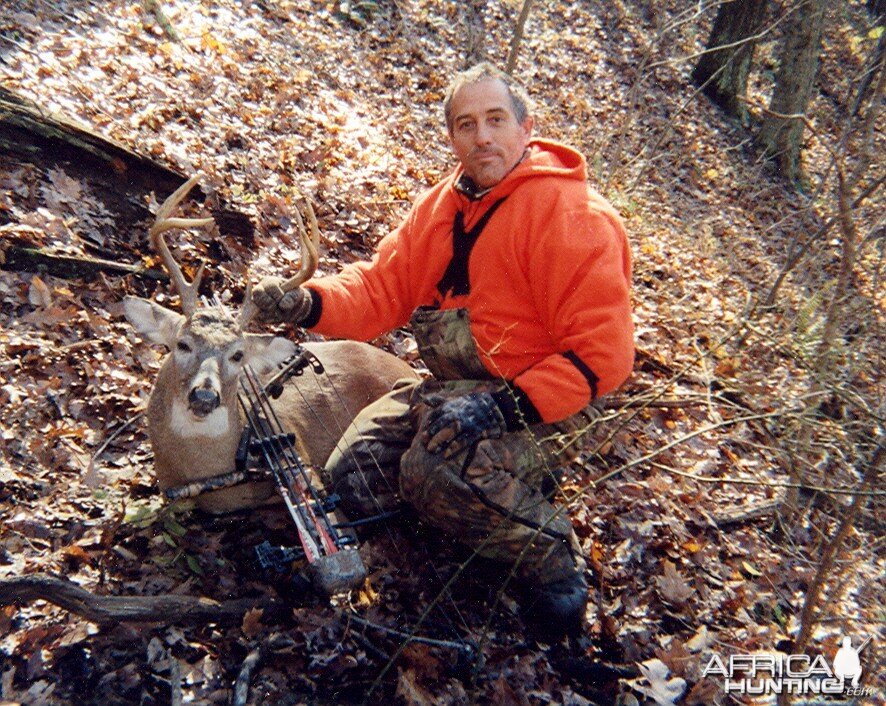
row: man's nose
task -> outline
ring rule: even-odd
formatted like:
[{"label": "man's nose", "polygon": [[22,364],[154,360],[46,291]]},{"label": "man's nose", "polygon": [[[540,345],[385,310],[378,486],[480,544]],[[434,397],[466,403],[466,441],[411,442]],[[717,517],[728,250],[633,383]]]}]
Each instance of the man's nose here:
[{"label": "man's nose", "polygon": [[491,143],[492,139],[491,129],[482,122],[477,128],[475,136],[476,145],[487,145]]}]

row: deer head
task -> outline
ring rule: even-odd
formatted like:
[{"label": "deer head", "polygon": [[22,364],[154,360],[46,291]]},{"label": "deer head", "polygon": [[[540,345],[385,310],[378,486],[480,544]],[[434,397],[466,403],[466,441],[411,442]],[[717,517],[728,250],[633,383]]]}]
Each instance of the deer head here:
[{"label": "deer head", "polygon": [[[248,286],[244,307],[236,318],[223,307],[201,305],[197,292],[199,274],[189,283],[161,235],[168,230],[211,226],[212,219],[178,219],[171,215],[196,181],[194,177],[175,193],[159,208],[156,221],[150,232],[152,246],[160,255],[182,302],[182,313],[171,311],[149,300],[129,297],[124,300],[124,314],[146,340],[163,345],[170,351],[159,372],[148,403],[147,428],[154,455],[154,472],[162,489],[232,471],[242,425],[237,400],[238,378],[247,363],[260,375],[294,353],[295,344],[285,339],[243,331],[255,312]],[[324,464],[342,434],[362,407],[388,392],[399,379],[416,376],[407,363],[377,348],[350,340],[304,344],[323,362],[324,376],[302,376],[289,381],[275,406],[284,427],[296,434],[301,452],[309,463]],[[197,498],[197,505],[208,512],[227,512],[262,504],[274,495],[273,483],[262,481],[210,492]],[[308,227],[297,217],[304,258],[298,272],[282,286],[286,291],[305,282],[316,270],[319,233],[316,219],[309,203],[306,208]]]},{"label": "deer head", "polygon": [[[215,222],[212,218],[195,219],[172,217],[173,213],[198,180],[197,176],[190,179],[161,205],[149,233],[152,246],[160,255],[174,287],[180,296],[182,313],[177,313],[152,301],[128,296],[123,303],[125,317],[146,340],[166,346],[170,353],[165,360],[151,395],[149,407],[149,432],[156,456],[158,445],[174,446],[174,441],[165,437],[170,434],[179,437],[203,437],[228,442],[240,433],[237,397],[238,382],[244,367],[249,364],[260,376],[272,370],[296,350],[292,341],[270,335],[248,333],[243,331],[255,314],[248,285],[244,305],[236,319],[226,307],[201,305],[197,292],[203,267],[189,283],[166,244],[163,234],[172,229],[206,228]],[[285,283],[285,288],[290,289],[308,280],[316,269],[319,234],[313,210],[307,206],[311,237],[299,217],[298,221],[304,256],[298,273]],[[158,465],[158,475],[163,486],[162,469]]]}]

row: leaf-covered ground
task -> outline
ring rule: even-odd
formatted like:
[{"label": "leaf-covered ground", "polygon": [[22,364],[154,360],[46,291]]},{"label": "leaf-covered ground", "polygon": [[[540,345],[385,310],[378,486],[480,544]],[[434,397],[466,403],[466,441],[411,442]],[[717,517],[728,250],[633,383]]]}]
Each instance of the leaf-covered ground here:
[{"label": "leaf-covered ground", "polygon": [[[814,232],[830,214],[826,196],[793,192],[760,160],[745,129],[726,120],[690,84],[691,56],[703,48],[716,6],[652,0],[608,3],[535,3],[516,70],[537,102],[538,133],[573,144],[587,156],[593,182],[624,214],[634,253],[638,363],[625,392],[638,401],[656,396],[680,403],[612,408],[607,439],[569,475],[563,494],[591,565],[592,599],[585,636],[557,646],[541,646],[525,637],[513,598],[499,592],[506,570],[476,561],[440,595],[468,554],[411,518],[368,535],[361,546],[371,575],[365,589],[331,602],[301,597],[287,620],[266,624],[255,610],[236,627],[120,624],[101,628],[43,602],[0,611],[1,699],[20,703],[227,703],[245,656],[261,644],[264,658],[252,680],[251,703],[585,704],[644,698],[625,681],[641,662],[657,658],[689,684],[683,704],[709,704],[723,699],[718,682],[700,676],[709,654],[773,650],[796,631],[798,614],[832,523],[822,510],[787,534],[772,533],[772,517],[729,524],[724,518],[782,495],[788,459],[782,450],[809,388],[802,346],[822,303],[814,300],[836,268],[837,241],[823,243],[814,266],[794,271],[768,314],[748,308],[765,297],[796,235]],[[404,216],[412,199],[451,169],[440,105],[449,75],[462,67],[467,15],[460,4],[421,0],[356,4],[313,2],[167,2],[162,6],[181,39],[173,42],[140,3],[35,0],[0,7],[0,75],[3,85],[185,174],[201,171],[209,203],[224,203],[252,216],[255,239],[197,234],[176,239],[188,267],[209,261],[211,288],[238,302],[246,277],[291,270],[299,258],[291,215],[301,193],[316,203],[323,233],[321,272],[367,256],[378,239]],[[119,316],[119,299],[132,292],[169,303],[166,288],[115,275],[66,280],[36,273],[0,271],[0,513],[0,577],[51,571],[103,595],[174,593],[220,599],[277,594],[250,567],[250,548],[266,537],[283,540],[287,521],[278,510],[212,519],[160,502],[140,414],[162,354],[139,340]],[[11,243],[154,265],[146,244],[147,221],[125,228],[73,164],[39,165],[0,151],[0,250]],[[875,42],[859,2],[831,12],[807,158],[812,181],[822,178],[859,70]],[[883,614],[883,555],[880,537],[861,526],[848,541],[813,648],[832,657],[841,634],[872,635]],[[493,0],[486,6],[486,50],[493,60],[505,57],[518,6]],[[750,98],[766,104],[776,30],[761,45]],[[863,281],[863,322],[876,329],[882,321],[883,283]],[[351,618],[393,630],[477,645],[468,659],[443,646],[411,642]],[[851,458],[828,467],[831,486],[855,487]],[[412,360],[415,346],[403,331],[376,342]],[[883,215],[881,199],[858,209],[862,227]],[[878,361],[883,340],[875,335],[859,357]],[[881,389],[876,365],[857,382],[867,390]],[[883,153],[881,124],[872,142]]]}]

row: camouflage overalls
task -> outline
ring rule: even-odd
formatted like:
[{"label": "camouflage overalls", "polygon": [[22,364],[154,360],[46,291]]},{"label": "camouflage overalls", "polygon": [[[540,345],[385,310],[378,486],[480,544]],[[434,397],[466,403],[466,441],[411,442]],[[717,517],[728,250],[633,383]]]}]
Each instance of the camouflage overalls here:
[{"label": "camouflage overalls", "polygon": [[599,415],[592,406],[557,424],[538,424],[496,439],[484,439],[448,460],[427,451],[420,438],[430,406],[444,399],[473,392],[503,389],[503,381],[492,380],[479,359],[465,309],[419,309],[410,321],[423,359],[435,378],[421,382],[402,380],[390,393],[361,410],[326,464],[327,478],[342,499],[344,510],[353,517],[372,515],[395,508],[401,497],[415,507],[422,518],[487,557],[510,562],[519,560],[518,574],[539,583],[555,582],[584,569],[585,564],[569,518],[561,507],[558,511],[542,494],[543,485],[548,485],[563,465],[573,461],[581,447],[574,437],[587,431]]}]

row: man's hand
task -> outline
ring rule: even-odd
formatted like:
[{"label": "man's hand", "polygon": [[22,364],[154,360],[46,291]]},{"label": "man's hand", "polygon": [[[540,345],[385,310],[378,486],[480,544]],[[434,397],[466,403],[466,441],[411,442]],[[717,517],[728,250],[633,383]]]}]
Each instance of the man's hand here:
[{"label": "man's hand", "polygon": [[422,440],[430,453],[442,453],[448,459],[483,438],[499,438],[506,430],[505,419],[491,394],[484,392],[476,392],[444,401],[430,412],[427,418]]},{"label": "man's hand", "polygon": [[284,292],[282,285],[285,280],[277,277],[266,277],[253,289],[252,300],[258,308],[258,315],[261,320],[271,323],[287,322],[299,325],[308,315],[312,305],[312,300],[309,292],[302,287],[298,287],[288,292]]}]

